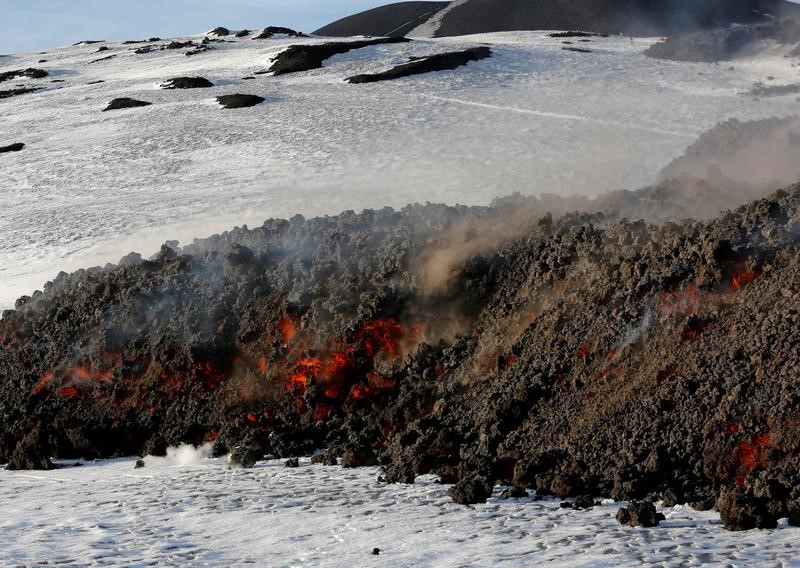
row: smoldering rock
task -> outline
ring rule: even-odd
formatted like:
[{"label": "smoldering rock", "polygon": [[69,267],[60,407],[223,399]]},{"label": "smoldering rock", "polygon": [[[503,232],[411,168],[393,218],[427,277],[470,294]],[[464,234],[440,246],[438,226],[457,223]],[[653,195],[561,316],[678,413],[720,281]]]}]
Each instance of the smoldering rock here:
[{"label": "smoldering rock", "polygon": [[179,78],[174,78],[167,81],[160,86],[164,89],[186,89],[209,88],[214,86],[212,82],[202,77],[177,77]]},{"label": "smoldering rock", "polygon": [[425,73],[456,69],[469,63],[491,57],[491,48],[480,46],[457,52],[451,52],[416,58],[412,58],[411,62],[395,67],[387,71],[375,74],[365,74],[353,76],[346,79],[349,83],[360,84],[391,80]]},{"label": "smoldering rock", "polygon": [[104,112],[114,110],[119,110],[149,106],[153,103],[137,100],[130,98],[124,97],[112,100],[103,111]]},{"label": "smoldering rock", "polygon": [[235,109],[252,107],[265,102],[265,98],[256,95],[240,94],[233,94],[229,95],[217,96],[217,102],[225,109]]},{"label": "smoldering rock", "polygon": [[657,512],[653,503],[646,501],[636,502],[638,501],[630,501],[627,508],[620,508],[616,515],[617,521],[622,525],[633,527],[643,527],[647,528],[657,526],[666,517],[662,514]]}]

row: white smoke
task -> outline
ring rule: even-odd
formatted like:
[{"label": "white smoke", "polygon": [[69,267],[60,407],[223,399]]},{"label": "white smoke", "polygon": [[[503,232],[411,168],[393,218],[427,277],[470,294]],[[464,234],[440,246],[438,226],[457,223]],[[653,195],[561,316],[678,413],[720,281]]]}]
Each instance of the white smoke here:
[{"label": "white smoke", "polygon": [[211,442],[196,447],[187,443],[176,447],[171,447],[166,450],[166,456],[162,457],[158,456],[148,456],[144,459],[146,466],[183,466],[198,465],[213,456],[213,443]]}]

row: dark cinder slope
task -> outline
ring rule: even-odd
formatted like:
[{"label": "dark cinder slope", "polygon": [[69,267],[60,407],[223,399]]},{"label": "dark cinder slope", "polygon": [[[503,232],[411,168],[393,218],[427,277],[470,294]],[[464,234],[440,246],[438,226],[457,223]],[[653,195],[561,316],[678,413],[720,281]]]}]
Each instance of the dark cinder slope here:
[{"label": "dark cinder slope", "polygon": [[447,13],[437,33],[441,37],[501,31],[549,29],[582,29],[605,33],[622,33],[636,35],[657,35],[723,27],[735,23],[747,23],[764,20],[767,14],[779,15],[788,3],[781,0],[471,0]]},{"label": "dark cinder slope", "polygon": [[415,1],[397,3],[373,9],[347,17],[332,23],[314,32],[315,35],[342,37],[358,35],[381,36],[389,37],[402,36],[427,20],[440,10],[447,6],[449,2],[432,2]]}]

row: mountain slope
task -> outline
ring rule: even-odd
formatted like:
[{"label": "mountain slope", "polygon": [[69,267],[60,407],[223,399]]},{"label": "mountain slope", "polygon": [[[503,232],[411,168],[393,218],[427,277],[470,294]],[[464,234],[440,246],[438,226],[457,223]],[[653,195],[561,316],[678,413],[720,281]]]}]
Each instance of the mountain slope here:
[{"label": "mountain slope", "polygon": [[373,9],[344,18],[325,26],[314,32],[315,35],[340,37],[360,35],[379,36],[402,36],[431,17],[437,12],[447,6],[448,2],[429,2],[416,1],[412,2],[402,2]]}]

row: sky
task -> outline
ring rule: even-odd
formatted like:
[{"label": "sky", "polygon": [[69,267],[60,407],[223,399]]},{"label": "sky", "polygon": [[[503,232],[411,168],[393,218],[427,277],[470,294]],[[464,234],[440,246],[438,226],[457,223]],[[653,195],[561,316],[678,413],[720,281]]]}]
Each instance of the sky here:
[{"label": "sky", "polygon": [[286,26],[308,33],[332,21],[351,14],[388,3],[393,0],[0,0],[0,20],[3,24],[0,34],[0,53],[35,51],[72,44],[82,40],[140,39],[154,36],[171,37],[205,32],[218,26],[224,26],[231,29],[262,28],[269,25]]}]

